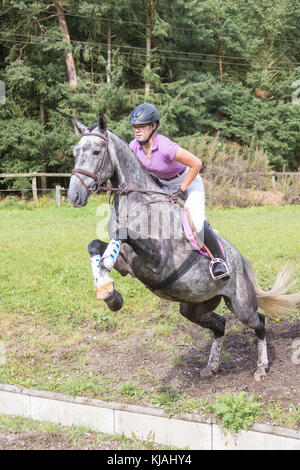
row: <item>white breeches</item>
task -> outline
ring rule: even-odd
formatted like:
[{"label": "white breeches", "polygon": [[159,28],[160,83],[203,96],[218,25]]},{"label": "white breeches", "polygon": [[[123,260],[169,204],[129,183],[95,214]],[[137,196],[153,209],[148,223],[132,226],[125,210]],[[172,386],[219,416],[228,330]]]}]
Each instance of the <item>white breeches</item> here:
[{"label": "white breeches", "polygon": [[[188,208],[193,223],[195,227],[197,233],[202,231],[205,218],[205,192],[203,182],[201,176],[197,175],[190,185],[187,190],[187,198],[185,202],[184,207]],[[186,176],[188,172],[189,168],[187,168],[185,172],[181,175],[174,179],[170,181],[162,179],[158,179],[171,193],[175,193],[180,187]]]}]

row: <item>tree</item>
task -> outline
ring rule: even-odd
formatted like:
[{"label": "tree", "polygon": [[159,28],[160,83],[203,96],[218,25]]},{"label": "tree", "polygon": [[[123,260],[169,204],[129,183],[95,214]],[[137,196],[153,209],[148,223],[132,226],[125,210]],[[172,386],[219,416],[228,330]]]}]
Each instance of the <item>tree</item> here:
[{"label": "tree", "polygon": [[10,166],[17,171],[46,169],[69,170],[71,166],[72,145],[76,141],[69,116],[75,112],[83,122],[90,123],[95,122],[100,111],[106,114],[111,128],[129,140],[132,136],[127,117],[133,107],[146,99],[159,107],[161,115],[161,130],[174,138],[196,134],[215,136],[218,131],[223,139],[237,142],[241,145],[255,145],[267,150],[270,161],[276,169],[284,168],[297,169],[300,163],[299,148],[299,106],[292,103],[291,97],[297,90],[291,87],[300,79],[300,54],[299,29],[300,11],[291,0],[285,2],[266,0],[146,0],[107,0],[103,2],[64,0],[22,0],[5,0],[0,11],[0,79],[6,83],[6,104],[0,106],[0,167],[6,171]]}]

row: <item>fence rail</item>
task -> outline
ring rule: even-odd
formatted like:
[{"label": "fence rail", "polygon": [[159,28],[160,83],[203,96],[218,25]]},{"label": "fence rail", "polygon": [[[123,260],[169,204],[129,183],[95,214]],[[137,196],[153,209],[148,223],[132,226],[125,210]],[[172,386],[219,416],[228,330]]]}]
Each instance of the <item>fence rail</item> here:
[{"label": "fence rail", "polygon": [[[46,178],[56,178],[71,177],[71,173],[57,173],[33,172],[31,173],[0,173],[0,178],[32,178],[32,189],[27,191],[32,191],[32,195],[35,202],[38,202],[38,198],[37,194],[39,190],[40,191],[52,190],[56,192],[56,200],[58,205],[60,205],[61,199],[61,191],[65,189],[60,185],[57,184],[55,187],[50,189],[46,187]],[[255,172],[239,173],[239,176],[247,176],[251,177],[256,176],[267,176],[271,177],[273,191],[276,189],[276,178],[281,177],[287,176],[292,177],[296,177],[300,178],[300,172],[278,172],[273,171],[269,172]],[[215,171],[207,170],[202,173],[202,176],[214,176]],[[41,178],[43,183],[41,189],[37,189],[37,178]],[[1,190],[0,188],[0,192],[24,192],[24,190]]]},{"label": "fence rail", "polygon": [[[59,178],[60,177],[71,177],[71,173],[40,173],[34,172],[32,173],[0,173],[0,178],[32,178],[32,190],[31,188],[33,198],[36,203],[38,203],[38,198],[37,179],[38,177],[42,178],[43,182],[43,187],[41,191],[47,191],[46,184],[46,178],[51,177]],[[63,188],[59,185],[55,186],[56,197],[56,201],[59,206],[61,202],[61,191]],[[7,190],[0,190],[1,191],[9,191]],[[21,190],[14,190],[19,192]],[[13,190],[8,190],[11,191]]]}]

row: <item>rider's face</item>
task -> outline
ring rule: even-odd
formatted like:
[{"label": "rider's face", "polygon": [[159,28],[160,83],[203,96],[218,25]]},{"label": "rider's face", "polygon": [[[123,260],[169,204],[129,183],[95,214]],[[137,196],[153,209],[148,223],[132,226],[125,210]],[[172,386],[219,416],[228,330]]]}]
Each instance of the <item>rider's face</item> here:
[{"label": "rider's face", "polygon": [[144,124],[142,125],[133,125],[132,127],[136,138],[140,141],[142,141],[147,140],[147,139],[152,131],[153,131],[155,124]]}]

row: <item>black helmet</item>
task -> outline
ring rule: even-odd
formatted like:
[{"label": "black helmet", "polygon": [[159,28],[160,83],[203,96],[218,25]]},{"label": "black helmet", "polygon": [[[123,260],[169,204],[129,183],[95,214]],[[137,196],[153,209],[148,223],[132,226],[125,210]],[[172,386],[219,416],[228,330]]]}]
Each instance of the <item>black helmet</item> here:
[{"label": "black helmet", "polygon": [[149,103],[144,103],[139,105],[134,108],[130,115],[130,119],[129,121],[130,125],[141,124],[151,124],[157,122],[159,126],[160,115],[156,107],[153,105]]}]

